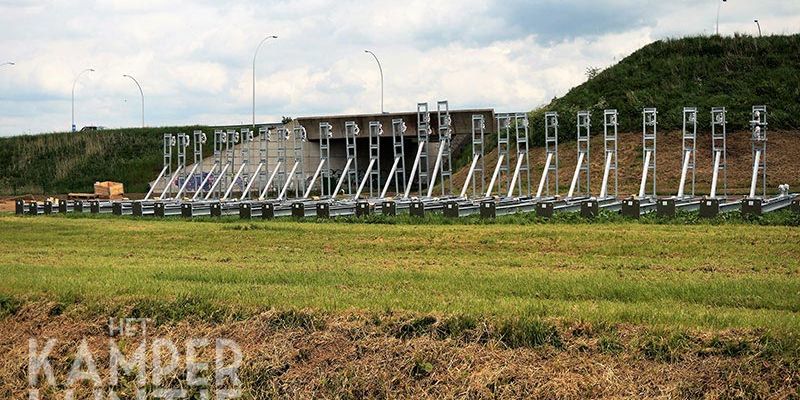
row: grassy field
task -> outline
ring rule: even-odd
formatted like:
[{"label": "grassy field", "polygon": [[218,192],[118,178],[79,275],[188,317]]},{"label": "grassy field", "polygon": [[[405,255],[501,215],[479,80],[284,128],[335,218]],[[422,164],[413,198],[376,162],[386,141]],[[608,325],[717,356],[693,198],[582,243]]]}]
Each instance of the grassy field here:
[{"label": "grassy field", "polygon": [[611,324],[624,323],[659,327],[715,329],[734,328],[761,328],[792,337],[800,332],[800,232],[796,228],[741,225],[701,226],[618,224],[444,226],[313,224],[291,222],[217,223],[107,219],[25,218],[1,217],[3,251],[0,255],[0,293],[11,298],[90,304],[106,309],[124,305],[136,305],[154,310],[203,315],[228,310],[244,316],[268,308],[309,308],[330,311],[353,309],[371,311],[395,310],[505,318],[523,314]]},{"label": "grassy field", "polygon": [[[62,345],[52,354],[60,381],[67,378],[74,345],[87,337],[100,359],[107,359],[107,322],[109,316],[150,318],[153,338],[224,337],[237,341],[246,357],[240,372],[246,398],[558,398],[795,398],[800,395],[800,232],[796,227],[758,225],[769,221],[696,223],[689,219],[635,222],[608,218],[589,223],[567,220],[547,223],[519,217],[500,219],[495,223],[398,220],[369,223],[270,221],[197,221],[55,216],[34,218],[0,214],[0,355],[0,398],[25,398],[28,336],[57,338]],[[183,385],[182,376],[175,376],[175,385]]]}]

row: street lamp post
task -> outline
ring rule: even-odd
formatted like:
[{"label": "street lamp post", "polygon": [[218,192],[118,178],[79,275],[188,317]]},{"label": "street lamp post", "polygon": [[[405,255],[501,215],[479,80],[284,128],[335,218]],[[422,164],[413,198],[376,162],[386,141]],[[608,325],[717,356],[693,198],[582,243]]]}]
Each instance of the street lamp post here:
[{"label": "street lamp post", "polygon": [[756,19],[754,21],[758,28],[759,36],[760,38],[762,35],[762,33],[759,21],[760,20]]},{"label": "street lamp post", "polygon": [[263,44],[269,39],[276,39],[279,37],[276,35],[269,35],[264,38],[259,44],[256,49],[253,59],[253,76],[252,99],[252,125],[255,130],[255,114],[256,92],[256,61],[258,53]]},{"label": "street lamp post", "polygon": [[381,112],[383,115],[384,111],[384,80],[382,68],[381,64],[378,58],[373,52],[369,50],[365,50],[365,53],[371,54],[377,63],[378,64],[381,80]]},{"label": "street lamp post", "polygon": [[89,68],[80,72],[76,77],[73,83],[72,90],[72,130],[73,134],[76,130],[75,119],[75,87],[79,79],[84,73],[89,72],[95,72],[95,70],[91,68]]},{"label": "street lamp post", "polygon": [[717,16],[716,21],[716,35],[719,35],[719,21],[720,11],[722,3],[726,2],[728,0],[722,0],[718,2]]},{"label": "street lamp post", "polygon": [[132,76],[130,75],[126,74],[122,77],[126,77],[131,79],[137,86],[140,92],[141,98],[141,110],[142,128],[146,127],[145,126],[145,107],[144,96],[142,88],[138,81]]}]

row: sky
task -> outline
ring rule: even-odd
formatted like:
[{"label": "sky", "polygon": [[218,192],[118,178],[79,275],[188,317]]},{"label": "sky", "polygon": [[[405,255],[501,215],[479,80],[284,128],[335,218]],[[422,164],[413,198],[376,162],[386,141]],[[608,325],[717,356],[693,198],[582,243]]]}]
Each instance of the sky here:
[{"label": "sky", "polygon": [[0,64],[10,60],[17,64],[0,66],[0,136],[70,130],[73,88],[75,97],[75,122],[77,126],[133,127],[141,125],[141,97],[135,83],[122,75],[131,74],[141,84],[145,98],[145,125],[152,126],[244,124],[252,121],[253,56],[260,41],[268,35],[280,36],[266,41],[256,57],[256,123],[279,121],[281,117],[380,112],[381,84],[377,63],[364,49],[372,50],[380,59],[384,74],[385,112],[414,111],[418,102],[450,101],[450,108],[492,107],[499,112],[526,111],[545,104],[586,80],[586,67],[608,67],[644,45],[661,39],[714,33],[719,4],[719,30],[722,35],[759,33],[753,19],[759,19],[764,34],[787,34],[800,32],[800,0],[727,1],[541,0],[374,1],[338,0],[256,1],[168,0],[46,1],[0,0]]}]

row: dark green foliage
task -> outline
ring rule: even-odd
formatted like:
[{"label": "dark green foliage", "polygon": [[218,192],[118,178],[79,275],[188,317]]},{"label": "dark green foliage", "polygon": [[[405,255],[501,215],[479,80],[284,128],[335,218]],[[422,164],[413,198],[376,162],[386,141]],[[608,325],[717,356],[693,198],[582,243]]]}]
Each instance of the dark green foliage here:
[{"label": "dark green foliage", "polygon": [[10,315],[14,315],[19,309],[21,305],[21,301],[13,297],[0,294],[0,319]]},{"label": "dark green foliage", "polygon": [[438,321],[434,316],[424,316],[422,317],[416,318],[401,325],[400,326],[395,335],[397,338],[406,339],[419,336],[427,333],[431,330],[433,325]]},{"label": "dark green foliage", "polygon": [[[0,138],[0,194],[46,194],[76,192],[92,192],[94,182],[107,180],[118,181],[124,183],[126,192],[147,192],[149,182],[157,177],[162,165],[162,140],[165,133],[176,134],[182,132],[191,135],[194,130],[202,129],[211,137],[209,127],[195,126],[185,127],[137,128],[69,133],[53,133]],[[204,153],[209,156],[212,151],[210,142],[205,145]]]},{"label": "dark green foliage", "polygon": [[325,321],[318,315],[304,311],[288,310],[280,311],[270,319],[270,325],[274,328],[278,329],[297,328],[301,328],[308,331],[319,330],[325,328]]},{"label": "dark green foliage", "polygon": [[658,127],[660,131],[681,129],[683,107],[699,107],[699,129],[709,129],[711,107],[724,106],[728,109],[728,130],[747,129],[752,105],[768,105],[770,129],[797,129],[800,125],[800,87],[797,83],[800,70],[800,35],[755,37],[739,35],[732,37],[711,36],[661,40],[648,45],[599,73],[592,79],[570,90],[566,95],[531,113],[531,132],[534,144],[543,144],[545,111],[558,111],[560,118],[560,140],[574,141],[576,112],[587,109],[593,112],[593,131],[602,132],[602,110],[610,108],[619,110],[620,131],[641,131],[641,114],[644,107],[658,107]]},{"label": "dark green foliage", "polygon": [[526,347],[536,347],[548,344],[556,348],[563,348],[563,342],[558,329],[555,325],[535,316],[525,315],[515,319],[510,319],[500,324],[498,328],[498,332],[501,341],[511,348]]}]

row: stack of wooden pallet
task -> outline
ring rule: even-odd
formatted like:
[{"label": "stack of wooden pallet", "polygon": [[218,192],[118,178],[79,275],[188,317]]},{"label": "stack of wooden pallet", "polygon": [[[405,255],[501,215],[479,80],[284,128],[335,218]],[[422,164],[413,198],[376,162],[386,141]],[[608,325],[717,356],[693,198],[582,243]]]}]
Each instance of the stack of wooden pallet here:
[{"label": "stack of wooden pallet", "polygon": [[122,199],[124,195],[123,183],[108,181],[103,182],[96,182],[94,185],[94,193],[98,198],[103,199],[108,199],[115,200]]}]

